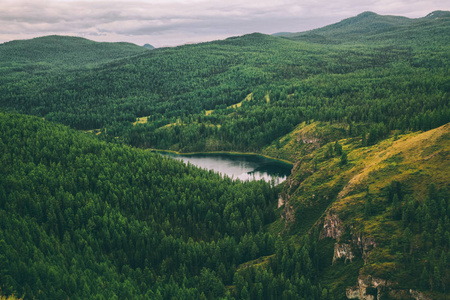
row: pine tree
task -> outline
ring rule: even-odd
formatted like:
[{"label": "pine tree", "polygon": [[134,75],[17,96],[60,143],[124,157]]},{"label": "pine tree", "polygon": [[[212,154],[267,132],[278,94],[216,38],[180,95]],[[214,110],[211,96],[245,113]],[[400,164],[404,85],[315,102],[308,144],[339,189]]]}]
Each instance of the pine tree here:
[{"label": "pine tree", "polygon": [[438,266],[435,266],[433,274],[433,283],[432,290],[441,291],[442,284],[442,280],[441,273]]},{"label": "pine tree", "polygon": [[334,145],[334,150],[335,152],[339,157],[342,153],[342,146],[337,140]]},{"label": "pine tree", "polygon": [[329,158],[333,157],[333,147],[331,143],[330,142],[327,146],[327,148],[325,154],[325,158]]},{"label": "pine tree", "polygon": [[394,194],[393,199],[393,205],[392,216],[394,220],[398,220],[401,219],[402,215],[402,212],[401,203],[397,194]]},{"label": "pine tree", "polygon": [[364,208],[364,213],[366,217],[371,216],[373,215],[374,211],[374,209],[371,197],[368,197],[366,200]]},{"label": "pine tree", "polygon": [[412,248],[411,245],[412,240],[413,236],[413,235],[409,227],[406,227],[406,228],[403,233],[402,237],[402,241],[405,254],[408,250],[410,252]]},{"label": "pine tree", "polygon": [[342,165],[346,165],[348,162],[347,154],[346,152],[342,152],[340,159],[341,159],[341,163]]},{"label": "pine tree", "polygon": [[420,279],[420,287],[422,290],[426,290],[429,289],[429,280],[430,282],[429,274],[425,265],[424,267],[421,274]]}]

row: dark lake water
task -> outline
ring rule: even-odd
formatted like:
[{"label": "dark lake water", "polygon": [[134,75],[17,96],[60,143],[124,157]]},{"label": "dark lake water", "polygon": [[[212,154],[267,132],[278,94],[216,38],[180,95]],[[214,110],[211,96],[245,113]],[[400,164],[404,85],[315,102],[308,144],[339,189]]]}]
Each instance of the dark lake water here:
[{"label": "dark lake water", "polygon": [[292,165],[284,162],[255,155],[229,154],[216,153],[206,154],[199,154],[183,155],[166,152],[157,152],[164,156],[168,156],[178,160],[182,160],[185,164],[189,163],[204,169],[211,170],[222,174],[234,179],[239,179],[243,181],[250,180],[258,180],[262,179],[268,182],[274,181],[275,185],[284,181],[291,174]]}]

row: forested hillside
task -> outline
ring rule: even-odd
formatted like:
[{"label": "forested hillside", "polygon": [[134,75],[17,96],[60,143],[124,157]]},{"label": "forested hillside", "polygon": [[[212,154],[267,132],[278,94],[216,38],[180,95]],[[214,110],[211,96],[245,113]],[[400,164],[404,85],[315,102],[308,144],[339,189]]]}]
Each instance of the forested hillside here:
[{"label": "forested hillside", "polygon": [[[437,299],[447,291],[449,238],[448,227],[449,209],[448,176],[449,125],[421,134],[400,136],[397,141],[388,140],[379,145],[361,148],[355,139],[335,144],[329,154],[324,146],[302,159],[280,195],[284,205],[279,212],[276,207],[277,190],[262,182],[241,183],[164,158],[150,152],[98,141],[94,138],[34,117],[3,113],[0,117],[2,165],[0,179],[0,234],[2,265],[0,276],[2,293],[20,295],[26,298],[66,298],[119,297],[167,299],[172,297],[188,299],[230,297],[238,299],[279,298],[283,296],[295,299],[323,299],[342,298],[346,288],[356,283],[356,276],[370,275],[391,281],[393,289],[399,291],[409,288],[434,291]],[[332,237],[348,247],[341,261],[336,261],[336,249]],[[328,222],[337,222],[336,234],[327,231]],[[371,246],[352,245],[352,240],[358,237]],[[349,153],[345,162],[339,153]]]},{"label": "forested hillside", "polygon": [[[98,43],[79,38],[53,36],[0,44],[0,295],[37,299],[338,299],[365,297],[403,299],[414,297],[445,299],[449,293],[450,269],[450,164],[450,33],[450,13],[439,11],[418,19],[379,15],[368,12],[321,29],[278,37],[256,33],[213,42],[150,50],[135,45]],[[151,153],[148,148],[188,151],[251,151],[295,162],[292,174],[284,184],[275,187],[265,182],[239,182]]]},{"label": "forested hillside", "polygon": [[[437,19],[426,19],[426,25],[418,23],[411,27],[397,26],[369,41],[322,45],[303,41],[295,41],[259,34],[253,34],[215,42],[146,51],[142,54],[88,69],[80,66],[77,70],[65,73],[13,67],[4,62],[0,88],[0,106],[39,116],[83,130],[101,129],[106,139],[118,136],[131,145],[184,151],[215,150],[259,151],[276,139],[291,131],[301,122],[311,120],[363,124],[366,131],[376,128],[382,138],[390,130],[427,130],[444,124],[450,120],[448,102],[449,84],[449,39],[450,19],[444,15]],[[145,117],[144,121],[133,125],[137,117]]]},{"label": "forested hillside", "polygon": [[27,65],[29,68],[36,67],[44,70],[52,68],[69,68],[84,67],[89,64],[96,65],[107,62],[114,59],[122,58],[145,52],[145,48],[129,43],[100,43],[78,37],[60,36],[46,36],[28,40],[20,40],[8,42],[0,45],[0,55],[1,67],[5,66],[18,68],[22,65]]},{"label": "forested hillside", "polygon": [[[252,259],[273,254],[277,238],[263,232],[264,225],[274,220],[275,192],[264,182],[241,183],[223,179],[218,175],[190,167],[152,153],[123,146],[103,143],[72,130],[32,117],[1,113],[0,118],[2,164],[0,186],[0,253],[1,261],[0,278],[2,293],[23,295],[27,298],[95,298],[101,295],[107,298],[181,298],[199,299],[202,292],[212,298],[226,295],[224,285],[232,284],[237,265]],[[276,293],[281,293],[285,287],[279,286]]]}]

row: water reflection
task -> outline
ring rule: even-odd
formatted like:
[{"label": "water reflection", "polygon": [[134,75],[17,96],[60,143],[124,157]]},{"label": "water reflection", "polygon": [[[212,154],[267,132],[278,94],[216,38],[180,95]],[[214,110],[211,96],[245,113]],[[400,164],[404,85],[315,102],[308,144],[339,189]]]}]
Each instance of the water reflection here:
[{"label": "water reflection", "polygon": [[215,171],[234,179],[239,179],[243,181],[250,180],[260,180],[262,179],[270,183],[273,179],[275,184],[278,184],[284,181],[290,174],[293,165],[261,156],[249,155],[219,154],[218,153],[206,154],[181,155],[168,152],[157,152],[164,156],[168,156],[178,160],[195,165],[204,169]]}]

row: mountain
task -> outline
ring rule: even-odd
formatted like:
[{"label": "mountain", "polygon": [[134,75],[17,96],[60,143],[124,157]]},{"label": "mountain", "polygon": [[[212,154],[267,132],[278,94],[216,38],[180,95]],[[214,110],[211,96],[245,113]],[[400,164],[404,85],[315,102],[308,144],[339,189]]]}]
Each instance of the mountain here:
[{"label": "mountain", "polygon": [[[0,106],[66,124],[78,129],[89,130],[115,125],[112,131],[134,145],[185,151],[204,150],[231,150],[258,151],[278,137],[286,134],[305,119],[342,120],[350,112],[354,121],[384,120],[396,124],[396,128],[418,128],[408,122],[416,117],[415,111],[422,114],[448,111],[440,95],[445,92],[445,72],[447,41],[440,33],[447,27],[436,24],[425,34],[417,35],[413,45],[378,41],[356,47],[299,42],[256,33],[214,42],[148,51],[93,68],[87,68],[64,74],[48,74],[38,66],[19,68],[12,66],[4,68],[3,82],[0,86]],[[429,100],[425,104],[415,97],[416,90],[408,85],[409,78],[415,78],[421,93]],[[251,92],[253,101],[244,102],[246,107],[233,114],[227,107],[242,102]],[[379,101],[383,107],[391,107],[396,112],[387,116],[372,103]],[[153,123],[131,126],[139,117],[146,117]],[[240,132],[242,127],[247,129],[248,137],[238,137],[234,132]],[[180,119],[186,126],[164,126],[176,122]],[[201,129],[202,120],[215,124]],[[342,106],[344,99],[352,99],[352,105]],[[423,79],[428,77],[440,83],[435,85]],[[214,115],[206,115],[205,111],[214,111]],[[186,139],[189,133],[198,136]],[[364,112],[366,105],[370,113]]]},{"label": "mountain", "polygon": [[292,32],[278,32],[271,35],[274,36],[286,36],[290,34],[292,34]]},{"label": "mountain", "polygon": [[[295,131],[279,140],[285,151],[294,151],[299,159],[280,196],[279,203],[285,217],[276,227],[283,227],[293,235],[302,235],[311,230],[319,230],[321,240],[331,239],[334,243],[328,248],[333,258],[329,268],[323,271],[321,282],[333,282],[340,293],[358,299],[371,291],[380,298],[404,299],[409,297],[409,289],[422,290],[430,288],[430,281],[435,283],[433,299],[446,299],[441,292],[445,291],[444,282],[450,278],[450,270],[447,261],[450,234],[444,232],[449,219],[447,208],[450,202],[448,190],[450,186],[448,179],[450,144],[450,123],[430,131],[394,135],[372,146],[365,144],[364,138],[340,138],[336,133],[343,129],[342,124],[328,125],[316,122],[311,124],[301,124]],[[330,142],[329,137],[334,137],[336,141]],[[437,269],[439,274],[431,275]]]},{"label": "mountain", "polygon": [[147,49],[151,50],[155,49],[155,47],[149,44],[145,44],[143,47]]},{"label": "mountain", "polygon": [[[29,299],[97,298],[206,299],[346,299],[407,299],[414,298],[447,299],[450,270],[449,196],[450,110],[449,106],[450,20],[447,12],[435,12],[417,20],[366,12],[348,20],[293,37],[279,37],[254,33],[218,41],[148,51],[142,47],[127,56],[122,44],[104,44],[75,39],[73,44],[88,43],[86,53],[99,46],[112,47],[95,55],[97,62],[74,58],[75,47],[53,52],[54,59],[41,53],[29,55],[29,43],[17,43],[17,57],[9,49],[10,60],[0,60],[0,161],[0,286],[2,295],[23,295]],[[294,167],[288,179],[279,187],[261,182],[243,183],[151,154],[147,148],[192,152],[225,151],[254,152],[292,162]]]},{"label": "mountain", "polygon": [[450,16],[450,11],[444,11],[438,10],[440,11],[436,11],[432,12],[423,18],[426,19],[434,19],[445,18],[449,18]]},{"label": "mountain", "polygon": [[138,54],[143,52],[142,48],[136,45],[129,43],[101,43],[78,37],[62,36],[55,35],[36,38],[28,40],[19,40],[4,43],[0,45],[0,62],[9,64],[13,63],[18,64],[47,64],[57,68],[66,67],[76,67],[88,64],[94,65],[104,63],[116,59]]},{"label": "mountain", "polygon": [[401,39],[406,39],[409,35],[405,37],[399,32],[407,31],[417,35],[434,21],[437,22],[432,26],[441,26],[439,23],[443,20],[447,19],[446,24],[450,16],[450,12],[446,11],[436,11],[422,18],[414,19],[398,16],[389,16],[381,15],[371,12],[365,12],[353,17],[345,19],[337,23],[320,28],[304,32],[297,33],[277,34],[277,36],[283,36],[290,39],[322,43],[342,43],[354,41],[362,41],[370,39],[382,39],[390,36],[394,36]]},{"label": "mountain", "polygon": [[[42,76],[20,74],[20,80],[16,80],[16,69],[10,68],[11,78],[5,75],[0,90],[0,106],[36,115],[80,129],[89,130],[109,127],[109,134],[99,136],[109,139],[118,136],[134,146],[189,151],[209,151],[226,150],[257,151],[292,130],[300,123],[309,119],[331,121],[364,122],[370,129],[371,123],[383,122],[388,129],[430,129],[448,122],[448,108],[442,97],[446,92],[446,51],[448,45],[441,35],[419,35],[411,48],[399,43],[388,45],[377,41],[363,46],[327,45],[293,41],[261,34],[252,34],[216,42],[163,49],[158,49],[103,65],[95,69],[79,70],[62,77],[58,74]],[[132,125],[139,117],[146,117],[147,123]],[[429,47],[428,39],[433,39],[433,48]],[[165,126],[170,124],[183,124],[183,126]],[[252,101],[242,101],[251,95]],[[425,103],[419,95],[427,98]]]}]

